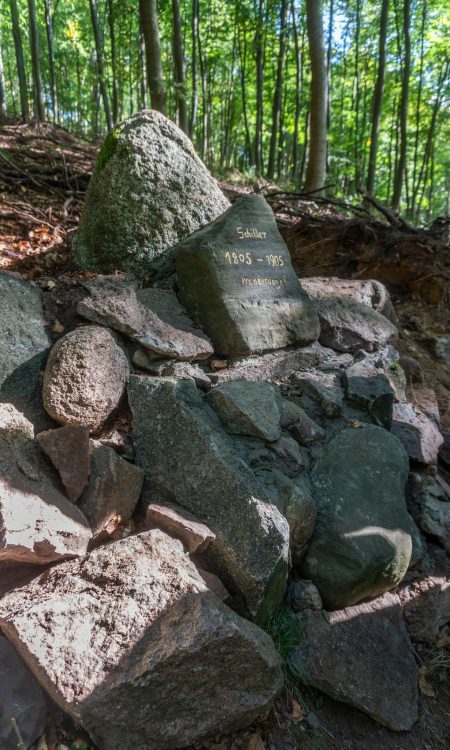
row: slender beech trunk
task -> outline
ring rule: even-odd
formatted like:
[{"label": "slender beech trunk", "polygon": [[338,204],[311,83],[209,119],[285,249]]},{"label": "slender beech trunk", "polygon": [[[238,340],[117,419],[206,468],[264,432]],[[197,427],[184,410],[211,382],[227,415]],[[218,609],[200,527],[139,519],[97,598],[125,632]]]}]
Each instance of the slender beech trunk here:
[{"label": "slender beech trunk", "polygon": [[263,169],[262,138],[263,120],[263,29],[264,0],[259,0],[256,23],[255,42],[254,41],[255,49],[256,85],[256,116],[255,127],[254,150],[254,157],[256,172],[260,174]]},{"label": "slender beech trunk", "polygon": [[285,56],[286,40],[287,0],[281,0],[280,17],[279,50],[278,49],[277,72],[276,81],[272,109],[272,123],[267,175],[269,179],[273,179],[277,160],[276,158],[283,92],[283,77]]},{"label": "slender beech trunk", "polygon": [[142,20],[139,14],[139,45],[138,50],[140,89],[140,100],[141,108],[146,108],[147,104],[147,82],[146,77],[145,54],[145,42],[142,27]]},{"label": "slender beech trunk", "polygon": [[427,3],[424,1],[422,10],[421,29],[421,47],[420,56],[419,79],[417,98],[416,102],[415,125],[414,156],[413,161],[412,194],[412,198],[409,215],[413,218],[415,209],[414,205],[418,187],[417,182],[418,158],[420,132],[422,95],[423,90],[424,68],[424,53],[425,31],[425,27],[427,12]]},{"label": "slender beech trunk", "polygon": [[90,11],[95,43],[98,80],[98,84],[103,103],[106,121],[108,130],[111,130],[113,126],[110,104],[105,80],[102,43],[99,29],[97,7],[96,0],[89,0],[90,6]]},{"label": "slender beech trunk", "polygon": [[354,95],[353,95],[355,115],[354,142],[354,154],[355,176],[355,187],[359,187],[360,179],[360,71],[360,38],[361,16],[361,8],[362,0],[356,0],[356,18],[355,41],[355,61],[354,84]]},{"label": "slender beech trunk", "polygon": [[326,54],[323,29],[323,9],[322,0],[306,0],[308,37],[311,62],[311,94],[310,117],[310,144],[305,183],[305,190],[308,192],[317,191],[325,185],[326,170],[327,144],[327,77]]},{"label": "slender beech trunk", "polygon": [[53,118],[54,122],[59,122],[57,87],[55,66],[54,47],[53,18],[51,0],[44,0],[45,18],[46,34],[47,38],[48,52],[50,83],[52,104]]},{"label": "slender beech trunk", "polygon": [[399,154],[395,170],[393,191],[392,206],[394,210],[398,210],[400,206],[406,162],[409,91],[411,59],[410,18],[410,12],[411,0],[403,0],[403,25],[404,47],[402,74],[402,81],[400,107],[400,118],[399,122],[400,136],[400,141]]},{"label": "slender beech trunk", "polygon": [[110,35],[111,55],[112,90],[112,120],[114,125],[116,125],[118,121],[118,96],[117,73],[117,65],[116,42],[114,16],[114,4],[113,0],[108,0],[108,22]]},{"label": "slender beech trunk", "polygon": [[184,57],[184,50],[182,28],[182,21],[179,0],[172,0],[173,28],[173,39],[172,37],[175,80],[175,92],[178,117],[178,125],[184,132],[188,133],[188,121],[186,91],[186,81]]},{"label": "slender beech trunk", "polygon": [[142,26],[145,42],[146,55],[147,77],[148,85],[150,92],[151,104],[152,108],[166,115],[166,93],[164,84],[161,55],[160,41],[156,0],[140,0],[140,13],[142,21]]},{"label": "slender beech trunk", "polygon": [[379,47],[377,75],[373,99],[372,110],[372,116],[369,161],[367,179],[367,192],[373,193],[375,185],[375,180],[376,164],[378,145],[378,137],[381,117],[386,61],[386,45],[389,4],[390,0],[383,0],[380,15]]},{"label": "slender beech trunk", "polygon": [[296,66],[296,81],[295,102],[294,125],[292,156],[292,163],[291,176],[295,179],[297,172],[298,163],[299,131],[300,112],[301,106],[302,78],[303,66],[302,54],[300,48],[299,39],[294,0],[291,0],[291,12],[294,46]]},{"label": "slender beech trunk", "polygon": [[0,21],[0,113],[2,116],[6,116],[7,111],[6,88],[6,84],[5,80],[3,60],[2,47],[2,41],[1,32],[2,34],[1,25],[1,18]]},{"label": "slender beech trunk", "polygon": [[192,5],[191,34],[192,60],[192,83],[191,88],[192,92],[191,107],[191,114],[189,126],[189,134],[191,139],[194,139],[197,121],[198,111],[198,100],[197,77],[197,31],[199,23],[199,0],[193,0]]},{"label": "slender beech trunk", "polygon": [[27,84],[24,59],[22,41],[21,37],[19,16],[17,4],[17,0],[9,0],[10,6],[13,33],[19,86],[21,113],[22,120],[26,122],[30,119]]},{"label": "slender beech trunk", "polygon": [[39,121],[45,120],[45,113],[41,72],[40,63],[40,47],[35,4],[34,0],[28,0],[29,27],[31,56],[32,64],[32,71],[34,95],[35,111],[35,118]]},{"label": "slender beech trunk", "polygon": [[[244,19],[243,36],[243,40],[241,40],[240,31],[240,25],[237,17],[236,22],[236,26],[238,30],[237,36],[238,41],[240,77],[241,81],[242,109],[244,122],[246,151],[248,165],[252,165],[253,159],[249,123],[247,103],[246,88],[247,48],[247,26]],[[233,55],[233,68],[234,66],[234,53]]]}]

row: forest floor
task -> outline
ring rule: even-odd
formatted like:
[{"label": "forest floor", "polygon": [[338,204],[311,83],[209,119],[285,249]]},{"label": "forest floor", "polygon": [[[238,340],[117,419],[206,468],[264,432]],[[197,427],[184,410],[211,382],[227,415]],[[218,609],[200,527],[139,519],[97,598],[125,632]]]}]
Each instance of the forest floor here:
[{"label": "forest floor", "polygon": [[[342,202],[286,193],[276,186],[260,184],[258,188],[271,203],[280,229],[288,245],[299,276],[335,276],[343,278],[378,279],[387,285],[394,303],[400,324],[400,352],[418,361],[423,383],[436,391],[441,413],[441,427],[450,431],[450,351],[445,358],[439,350],[442,340],[450,338],[450,247],[448,243],[448,223],[437,221],[431,229],[415,229],[402,220],[374,207],[349,206]],[[15,271],[49,289],[60,279],[82,276],[71,268],[70,247],[99,145],[82,141],[60,128],[47,124],[32,127],[11,124],[0,126],[0,270]],[[287,750],[301,748],[308,750],[380,750],[430,750],[450,747],[450,654],[443,663],[436,646],[426,646],[416,653],[427,677],[422,684],[420,720],[410,733],[393,733],[384,729],[360,712],[311,690],[302,690],[300,694],[287,691],[269,717],[245,732],[204,744],[210,750]],[[85,749],[90,747],[81,736],[77,739],[72,726],[56,710],[55,720],[40,750]],[[231,199],[254,188],[241,183],[239,175],[234,174],[221,186]],[[450,644],[449,632],[442,634]]]}]

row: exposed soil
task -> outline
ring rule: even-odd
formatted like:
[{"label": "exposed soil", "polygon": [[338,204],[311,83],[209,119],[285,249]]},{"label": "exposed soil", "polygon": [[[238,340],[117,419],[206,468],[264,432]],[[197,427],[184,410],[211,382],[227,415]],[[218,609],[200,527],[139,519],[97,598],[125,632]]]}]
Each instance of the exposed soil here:
[{"label": "exposed soil", "polygon": [[[439,402],[442,428],[450,430],[450,365],[436,354],[436,338],[450,335],[450,248],[448,244],[448,223],[438,221],[431,230],[415,230],[400,219],[375,219],[364,206],[354,207],[280,193],[269,187],[265,194],[274,209],[280,229],[291,251],[294,264],[300,276],[339,276],[345,278],[377,279],[385,283],[390,290],[400,322],[400,352],[417,360],[424,384],[435,390]],[[26,278],[37,281],[46,292],[46,316],[55,334],[71,324],[72,307],[66,304],[65,291],[66,283],[73,301],[72,281],[85,275],[73,272],[70,263],[70,240],[76,227],[98,146],[79,141],[62,129],[46,124],[38,126],[0,126],[0,268],[19,272]],[[198,746],[218,750],[287,750],[301,748],[308,750],[354,749],[363,750],[430,750],[450,747],[450,633],[442,631],[438,645],[417,647],[416,654],[423,673],[420,720],[409,733],[394,733],[381,727],[362,713],[308,689],[285,693],[270,716],[246,731],[224,738],[218,738]],[[39,744],[39,750],[88,749],[87,740],[59,710],[53,709],[46,739]],[[250,188],[222,185],[231,199]]]}]

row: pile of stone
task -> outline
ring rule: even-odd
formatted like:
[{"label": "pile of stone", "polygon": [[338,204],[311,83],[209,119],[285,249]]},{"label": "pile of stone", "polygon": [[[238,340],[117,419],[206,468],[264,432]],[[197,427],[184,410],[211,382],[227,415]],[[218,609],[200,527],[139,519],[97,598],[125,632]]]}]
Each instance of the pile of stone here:
[{"label": "pile of stone", "polygon": [[[86,731],[99,750],[161,750],[185,747],[206,737],[243,728],[268,709],[284,685],[281,660],[266,630],[281,606],[288,607],[298,640],[287,663],[295,678],[361,710],[392,730],[409,730],[418,716],[417,669],[410,638],[432,643],[450,617],[450,490],[438,470],[438,452],[444,448],[434,394],[406,380],[396,346],[395,315],[386,289],[375,282],[345,282],[323,279],[297,280],[269,207],[261,196],[243,196],[230,208],[183,135],[157,113],[140,113],[112,135],[101,153],[75,246],[79,265],[105,274],[32,285],[11,273],[0,273],[2,324],[0,357],[0,747],[14,750],[18,735],[29,749],[44,731],[48,701],[52,700]],[[128,201],[125,187],[146,198],[124,216],[121,242],[116,189]],[[136,271],[142,261],[147,275],[157,255],[164,257],[151,282]],[[162,208],[173,190],[180,191],[174,211],[169,222]],[[156,229],[145,214],[155,206],[161,210]],[[158,181],[145,167],[155,168],[155,148],[161,163]],[[114,268],[135,274],[106,275]]]}]

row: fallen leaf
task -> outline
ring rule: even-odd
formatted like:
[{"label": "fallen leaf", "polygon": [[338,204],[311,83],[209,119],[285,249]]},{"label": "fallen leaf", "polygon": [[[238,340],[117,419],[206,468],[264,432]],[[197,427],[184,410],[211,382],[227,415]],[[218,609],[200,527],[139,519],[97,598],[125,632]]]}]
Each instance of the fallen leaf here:
[{"label": "fallen leaf", "polygon": [[428,669],[426,665],[422,665],[419,670],[419,677],[418,681],[420,690],[423,695],[433,698],[437,696],[431,684],[427,680]]},{"label": "fallen leaf", "polygon": [[362,428],[364,427],[364,423],[356,419],[351,419],[353,420],[347,420],[346,425],[347,427],[354,428]]},{"label": "fallen leaf", "polygon": [[306,716],[306,712],[300,703],[294,699],[292,699],[292,704],[291,719],[293,723],[296,723],[305,720]]},{"label": "fallen leaf", "polygon": [[265,750],[265,744],[259,734],[254,734],[250,737],[246,746],[246,750]]},{"label": "fallen leaf", "polygon": [[52,331],[55,333],[60,333],[64,332],[65,328],[56,318],[52,326]]}]

